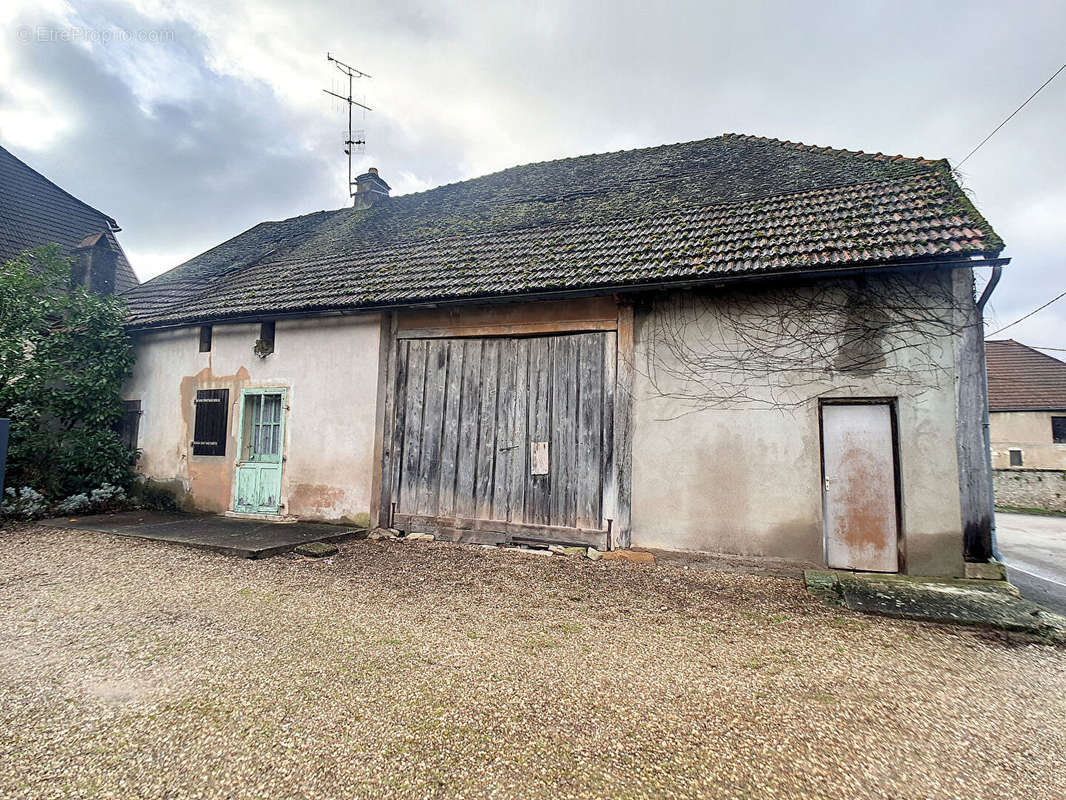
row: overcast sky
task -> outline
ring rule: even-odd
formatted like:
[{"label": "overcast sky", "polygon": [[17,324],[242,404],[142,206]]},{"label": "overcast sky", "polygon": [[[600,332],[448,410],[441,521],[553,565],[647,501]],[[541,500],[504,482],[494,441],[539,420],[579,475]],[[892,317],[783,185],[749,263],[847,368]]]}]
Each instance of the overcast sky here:
[{"label": "overcast sky", "polygon": [[[355,167],[377,166],[396,194],[410,192],[534,161],[743,132],[829,146],[959,160],[1066,60],[1066,2],[691,2],[411,3],[369,0],[312,3],[163,0],[76,2],[6,0],[0,9],[5,39],[0,48],[0,143],[67,190],[119,220],[123,245],[143,281],[263,220],[347,205],[342,147],[347,115],[321,88],[347,89],[325,57],[327,50],[374,76],[357,82],[356,94],[375,110],[356,122],[369,140]],[[1012,261],[989,307],[989,333],[1066,290],[1066,76],[1065,72],[965,164],[962,175],[978,206],[1004,239]],[[1066,299],[1003,334],[1033,345],[1066,347]]]}]

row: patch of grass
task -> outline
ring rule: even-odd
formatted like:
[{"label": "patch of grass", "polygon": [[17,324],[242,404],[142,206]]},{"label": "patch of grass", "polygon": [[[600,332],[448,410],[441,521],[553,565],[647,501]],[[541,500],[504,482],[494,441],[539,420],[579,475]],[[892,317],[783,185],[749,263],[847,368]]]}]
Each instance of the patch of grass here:
[{"label": "patch of grass", "polygon": [[579,633],[582,629],[582,625],[575,623],[560,622],[552,625],[553,628],[566,633]]}]

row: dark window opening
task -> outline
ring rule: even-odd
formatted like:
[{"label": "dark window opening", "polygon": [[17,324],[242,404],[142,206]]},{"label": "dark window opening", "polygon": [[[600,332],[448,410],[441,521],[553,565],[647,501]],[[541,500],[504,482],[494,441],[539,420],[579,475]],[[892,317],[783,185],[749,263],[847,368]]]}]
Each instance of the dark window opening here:
[{"label": "dark window opening", "polygon": [[273,353],[275,344],[275,321],[271,321],[261,323],[259,342],[257,342],[257,352],[261,357]]},{"label": "dark window opening", "polygon": [[1052,428],[1053,442],[1057,444],[1066,444],[1066,417],[1052,417]]},{"label": "dark window opening", "polygon": [[195,404],[194,439],[192,443],[192,455],[225,456],[226,446],[228,411],[228,389],[197,390]]},{"label": "dark window opening", "polygon": [[211,351],[212,343],[212,325],[205,325],[200,327],[199,332],[199,352],[203,353]]},{"label": "dark window opening", "polygon": [[139,427],[139,421],[141,414],[141,400],[136,400],[123,401],[123,414],[117,423],[115,429],[121,438],[123,443],[128,450],[133,451],[137,450]]},{"label": "dark window opening", "polygon": [[1009,462],[1010,466],[1015,467],[1023,466],[1023,460],[1022,451],[1017,449],[1011,449],[1009,452]]}]

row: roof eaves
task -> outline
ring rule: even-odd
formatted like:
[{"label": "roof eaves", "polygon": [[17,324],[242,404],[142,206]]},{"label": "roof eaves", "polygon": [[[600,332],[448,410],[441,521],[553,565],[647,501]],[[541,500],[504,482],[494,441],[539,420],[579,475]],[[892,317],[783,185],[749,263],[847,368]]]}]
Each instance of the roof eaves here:
[{"label": "roof eaves", "polygon": [[877,261],[850,263],[813,270],[797,268],[753,271],[738,273],[715,273],[695,278],[689,275],[652,281],[640,279],[625,283],[549,288],[533,291],[524,290],[511,293],[477,292],[461,295],[428,295],[400,301],[394,300],[353,304],[308,304],[281,309],[262,308],[235,313],[206,314],[198,313],[181,316],[158,315],[153,319],[126,324],[129,331],[145,331],[242,320],[314,316],[332,314],[358,314],[417,308],[528,300],[562,299],[603,295],[678,289],[699,286],[714,286],[744,282],[793,278],[801,280],[852,275],[875,269],[921,269],[935,267],[952,269],[966,267],[1003,265],[1010,259],[988,259],[976,261],[971,258],[959,258],[957,254],[945,254],[940,257],[885,262]]}]

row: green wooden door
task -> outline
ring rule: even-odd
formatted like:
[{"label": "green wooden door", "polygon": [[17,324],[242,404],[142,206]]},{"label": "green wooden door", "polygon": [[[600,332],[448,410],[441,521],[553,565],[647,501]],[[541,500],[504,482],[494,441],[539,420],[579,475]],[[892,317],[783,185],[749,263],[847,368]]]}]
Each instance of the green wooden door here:
[{"label": "green wooden door", "polygon": [[234,509],[239,512],[273,514],[279,514],[282,465],[283,461],[285,389],[248,389],[242,391],[240,428],[241,434],[241,445],[236,466],[236,487]]}]

